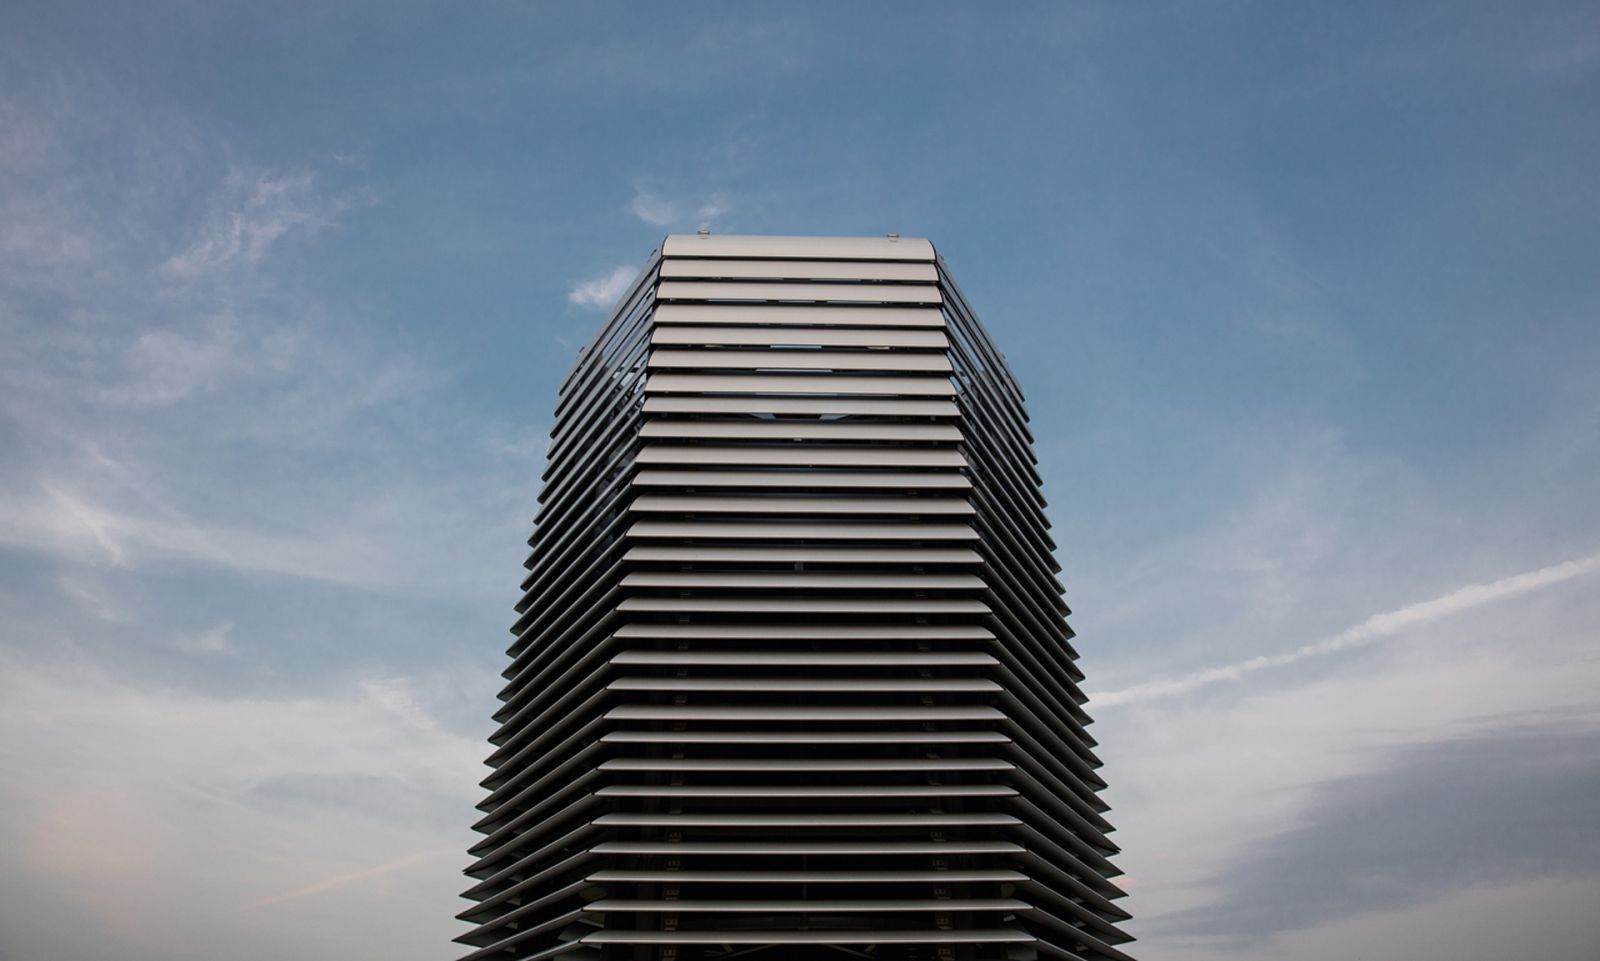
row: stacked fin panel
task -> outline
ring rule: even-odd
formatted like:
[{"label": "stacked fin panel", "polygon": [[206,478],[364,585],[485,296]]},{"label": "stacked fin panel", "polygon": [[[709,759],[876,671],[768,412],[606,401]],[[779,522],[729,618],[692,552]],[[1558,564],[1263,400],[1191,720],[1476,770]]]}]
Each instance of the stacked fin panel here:
[{"label": "stacked fin panel", "polygon": [[488,778],[467,910],[469,958],[680,959],[855,957],[918,959],[1126,959],[1101,788],[1020,389],[928,242],[910,239],[722,237],[670,236],[563,384]]}]

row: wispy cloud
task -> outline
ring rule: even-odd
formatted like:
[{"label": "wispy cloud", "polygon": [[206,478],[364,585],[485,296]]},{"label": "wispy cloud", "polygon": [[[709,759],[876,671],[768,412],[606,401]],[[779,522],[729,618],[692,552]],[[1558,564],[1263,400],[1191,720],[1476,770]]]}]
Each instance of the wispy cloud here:
[{"label": "wispy cloud", "polygon": [[615,305],[638,272],[638,268],[630,265],[619,265],[607,273],[581,282],[571,289],[568,294],[568,301],[576,305],[593,309],[607,309]]},{"label": "wispy cloud", "polygon": [[[385,677],[374,686],[356,679],[289,696],[232,696],[114,678],[93,661],[58,653],[53,663],[22,660],[0,653],[0,763],[31,776],[0,781],[0,846],[8,852],[7,874],[53,896],[54,909],[77,919],[60,947],[77,956],[99,956],[124,942],[156,956],[197,913],[246,927],[253,945],[240,956],[265,958],[301,949],[363,917],[396,939],[445,939],[454,933],[448,910],[461,860],[459,813],[471,807],[482,748],[478,737],[452,731],[438,720],[469,688],[487,697],[493,677]],[[0,930],[18,923],[16,903],[0,907]],[[396,699],[421,723],[395,723]]]},{"label": "wispy cloud", "polygon": [[289,901],[312,897],[343,886],[374,880],[414,866],[421,862],[446,856],[454,856],[456,852],[453,847],[413,854],[377,865],[320,879],[289,891],[263,898],[245,905],[245,910],[253,910]]},{"label": "wispy cloud", "polygon": [[124,355],[128,377],[124,381],[106,386],[99,391],[104,399],[115,404],[154,405],[168,404],[215,385],[230,373],[240,368],[238,350],[240,338],[237,322],[231,315],[223,314],[204,319],[195,333],[167,327],[144,330],[139,333]]},{"label": "wispy cloud", "polygon": [[[248,575],[279,574],[368,589],[495,590],[489,557],[511,560],[526,520],[527,464],[538,455],[508,456],[505,437],[538,431],[538,426],[486,424],[481,437],[437,428],[461,413],[440,402],[449,374],[391,329],[379,332],[360,311],[333,310],[311,293],[294,260],[273,256],[291,244],[309,249],[345,229],[370,193],[359,168],[256,165],[155,107],[120,102],[114,89],[68,87],[50,101],[0,94],[0,117],[16,122],[0,134],[0,221],[30,253],[0,259],[0,316],[7,347],[0,355],[0,428],[8,432],[0,462],[11,481],[0,489],[0,543],[59,563],[68,584],[111,569],[129,577],[171,563]],[[84,162],[101,154],[137,158],[134,170]],[[167,636],[195,637],[196,625],[186,623]]]},{"label": "wispy cloud", "polygon": [[637,190],[628,208],[637,218],[646,223],[657,226],[664,226],[672,223],[678,219],[678,211],[675,204],[649,191]]},{"label": "wispy cloud", "polygon": [[[366,589],[478,594],[499,589],[491,561],[471,556],[485,552],[510,564],[521,527],[518,503],[527,492],[508,477],[500,481],[444,479],[386,487],[364,474],[328,477],[321,504],[304,503],[288,494],[275,495],[276,508],[319,526],[311,531],[286,523],[252,525],[194,516],[187,510],[110,486],[103,475],[85,474],[70,479],[73,488],[48,482],[34,494],[22,489],[0,493],[0,544],[33,551],[65,561],[137,569],[145,565],[177,564],[254,574],[280,575]],[[505,526],[485,525],[481,512],[485,504],[497,504]],[[400,519],[425,517],[428,521],[402,524]],[[499,550],[489,549],[486,538],[501,542]],[[482,503],[467,508],[474,496]]]},{"label": "wispy cloud", "polygon": [[710,226],[712,221],[732,210],[732,202],[724,196],[717,195],[697,208],[694,213],[694,219],[699,222],[699,226]]},{"label": "wispy cloud", "polygon": [[628,206],[628,210],[641,221],[652,226],[663,227],[678,225],[713,226],[716,219],[730,212],[734,205],[726,193],[718,191],[698,203],[693,203],[673,200],[645,187],[636,187],[634,195]]},{"label": "wispy cloud", "polygon": [[111,564],[125,566],[128,560],[117,518],[62,491],[47,486],[44,491],[47,501],[26,503],[11,499],[0,501],[0,542],[16,546],[41,546],[73,543],[97,547]]},{"label": "wispy cloud", "polygon": [[[1428,780],[1415,759],[1445,757],[1460,746],[1520,730],[1528,736],[1524,760],[1543,769],[1545,782],[1594,782],[1593,752],[1572,752],[1558,743],[1567,731],[1593,739],[1600,730],[1600,660],[1593,656],[1598,597],[1581,575],[1555,566],[1474,586],[1502,599],[1429,619],[1419,604],[1406,607],[1406,643],[1376,644],[1338,669],[1287,670],[1262,676],[1248,689],[1212,697],[1155,696],[1102,712],[1097,730],[1109,762],[1110,801],[1126,850],[1119,863],[1130,873],[1135,929],[1149,954],[1208,960],[1295,957],[1329,961],[1358,947],[1375,956],[1389,956],[1395,937],[1409,947],[1418,942],[1400,927],[1450,928],[1455,909],[1440,897],[1463,883],[1482,884],[1543,869],[1526,858],[1532,837],[1563,825],[1519,820],[1514,812],[1483,825],[1484,808],[1447,786],[1430,788],[1445,799],[1391,798],[1385,805],[1396,814],[1392,830],[1374,829],[1367,815],[1338,816],[1324,806],[1330,796],[1351,800],[1353,786],[1393,788],[1397,769],[1411,769],[1419,786]],[[1398,859],[1413,865],[1447,860],[1448,883],[1408,876],[1394,860],[1291,858],[1298,873],[1265,904],[1253,879],[1261,851],[1291,854],[1289,841],[1315,826],[1325,842],[1368,853],[1385,841],[1427,845],[1442,832],[1470,833],[1476,847],[1410,853]],[[1339,892],[1370,892],[1391,882],[1412,893],[1340,921],[1336,931],[1309,916],[1324,909]],[[1253,915],[1259,930],[1277,929],[1270,943],[1243,950],[1233,939],[1184,929],[1179,918],[1237,917]],[[1461,958],[1458,951],[1401,951],[1396,957]],[[1505,780],[1499,768],[1475,764],[1479,781]],[[1460,604],[1469,596],[1454,591],[1426,603]],[[1327,868],[1312,884],[1303,872],[1306,862]],[[1546,817],[1550,807],[1523,803],[1524,812]],[[1299,897],[1316,906],[1310,912],[1293,909]]]},{"label": "wispy cloud", "polygon": [[1374,615],[1356,625],[1330,637],[1275,654],[1261,655],[1226,665],[1209,668],[1178,677],[1152,681],[1098,695],[1094,703],[1104,706],[1178,696],[1219,683],[1235,681],[1255,673],[1355,647],[1398,634],[1405,630],[1600,571],[1600,554],[1594,554],[1489,582],[1465,586],[1432,599]]},{"label": "wispy cloud", "polygon": [[276,242],[293,233],[310,234],[334,225],[353,202],[348,195],[329,196],[320,191],[316,176],[307,171],[282,172],[231,168],[214,204],[215,208],[193,242],[185,249],[165,262],[164,270],[178,276],[193,277],[240,262],[258,262]]},{"label": "wispy cloud", "polygon": [[235,624],[231,621],[222,621],[199,633],[179,635],[175,640],[175,646],[180,650],[193,654],[208,656],[236,653],[230,637]]}]

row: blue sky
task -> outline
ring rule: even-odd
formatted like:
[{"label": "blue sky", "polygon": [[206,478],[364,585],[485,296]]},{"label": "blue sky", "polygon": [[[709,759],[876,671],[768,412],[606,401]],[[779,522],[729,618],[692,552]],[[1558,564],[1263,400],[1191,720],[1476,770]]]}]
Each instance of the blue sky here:
[{"label": "blue sky", "polygon": [[45,4],[12,0],[0,25],[0,958],[433,958],[447,954],[481,758],[557,381],[618,287],[668,231],[924,235],[935,241],[1026,387],[1105,757],[1143,958],[1595,958],[1600,845],[1591,799],[1600,791],[1600,174],[1600,12],[1586,4],[517,4],[441,5]]}]

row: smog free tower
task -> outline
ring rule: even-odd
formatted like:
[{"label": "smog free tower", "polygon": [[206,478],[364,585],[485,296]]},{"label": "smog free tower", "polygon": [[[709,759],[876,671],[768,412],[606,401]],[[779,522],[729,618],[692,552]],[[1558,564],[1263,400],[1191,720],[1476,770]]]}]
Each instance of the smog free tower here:
[{"label": "smog free tower", "polygon": [[1020,387],[930,243],[923,239],[669,235],[562,382],[499,710],[464,919],[472,959],[1042,959],[1125,959],[1114,852],[1060,586]]}]

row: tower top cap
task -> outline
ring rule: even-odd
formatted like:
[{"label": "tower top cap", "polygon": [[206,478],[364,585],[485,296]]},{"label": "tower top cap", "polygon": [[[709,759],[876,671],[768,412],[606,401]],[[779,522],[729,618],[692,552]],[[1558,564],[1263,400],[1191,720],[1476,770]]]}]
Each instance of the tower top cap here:
[{"label": "tower top cap", "polygon": [[694,234],[673,234],[666,238],[662,250],[664,257],[752,259],[882,260],[932,262],[936,257],[933,245],[925,238],[905,238],[894,234],[872,237],[826,237],[711,234],[709,230],[702,230]]}]

